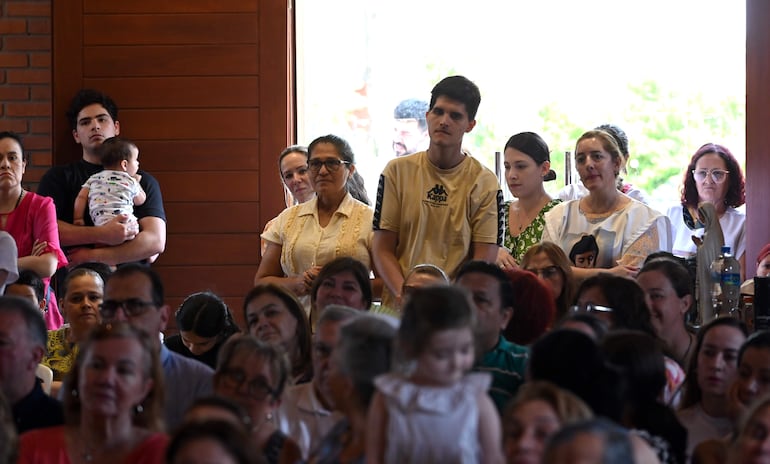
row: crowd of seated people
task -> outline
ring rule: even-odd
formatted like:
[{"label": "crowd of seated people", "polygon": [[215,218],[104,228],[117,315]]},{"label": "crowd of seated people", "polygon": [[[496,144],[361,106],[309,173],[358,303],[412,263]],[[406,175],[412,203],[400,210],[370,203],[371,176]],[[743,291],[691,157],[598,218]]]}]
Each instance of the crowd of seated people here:
[{"label": "crowd of seated people", "polygon": [[[220,296],[204,287],[189,295],[172,315],[160,276],[149,266],[165,248],[165,218],[158,183],[147,173],[139,175],[148,199],[131,214],[120,214],[100,226],[73,224],[71,196],[90,175],[101,170],[99,145],[120,133],[115,103],[97,91],[80,91],[70,111],[74,139],[83,146],[83,160],[45,175],[38,195],[21,187],[27,159],[20,136],[0,131],[0,294],[0,404],[0,462],[39,463],[226,463],[565,462],[592,456],[600,462],[747,462],[770,449],[770,332],[751,333],[739,318],[709,316],[701,328],[688,325],[688,315],[696,310],[695,286],[683,260],[692,258],[702,231],[697,205],[713,203],[727,244],[745,266],[745,216],[737,209],[746,201],[743,174],[730,150],[712,143],[698,148],[684,174],[681,200],[663,215],[646,204],[648,197],[622,179],[629,154],[627,135],[613,124],[586,131],[576,142],[574,162],[581,180],[553,200],[542,185],[553,178],[547,143],[534,132],[519,132],[505,143],[505,182],[516,200],[505,204],[491,173],[462,149],[463,135],[473,130],[480,96],[475,83],[455,75],[435,85],[426,114],[428,149],[392,160],[383,172],[374,208],[360,185],[353,149],[335,134],[318,137],[306,147],[289,146],[278,157],[288,207],[262,229],[263,253],[250,290],[241,295],[243,312],[235,316]],[[757,275],[767,275],[770,245],[756,259]]]}]

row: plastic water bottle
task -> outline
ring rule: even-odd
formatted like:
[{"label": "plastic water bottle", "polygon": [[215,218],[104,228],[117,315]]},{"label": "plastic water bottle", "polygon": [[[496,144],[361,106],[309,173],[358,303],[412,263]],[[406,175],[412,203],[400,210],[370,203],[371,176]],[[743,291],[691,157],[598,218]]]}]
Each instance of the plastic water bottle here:
[{"label": "plastic water bottle", "polygon": [[737,259],[732,256],[730,246],[723,246],[721,256],[722,260],[721,275],[721,290],[723,297],[723,309],[727,311],[729,315],[733,315],[737,316],[739,311],[740,297],[740,288],[741,284],[740,275],[740,265]]},{"label": "plastic water bottle", "polygon": [[740,299],[740,263],[732,256],[730,246],[723,246],[719,257],[715,259],[710,268],[712,279],[712,288],[711,292],[714,315],[718,316],[726,314],[733,316],[738,315]]}]

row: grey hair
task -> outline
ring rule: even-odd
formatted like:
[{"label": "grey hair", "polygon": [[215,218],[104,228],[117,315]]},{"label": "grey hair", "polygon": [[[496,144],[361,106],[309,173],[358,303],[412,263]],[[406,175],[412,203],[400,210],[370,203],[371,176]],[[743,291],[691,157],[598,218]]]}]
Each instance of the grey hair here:
[{"label": "grey hair", "polygon": [[5,313],[18,314],[23,320],[27,330],[30,341],[42,347],[47,353],[47,329],[46,324],[40,309],[33,305],[31,301],[23,298],[12,296],[0,296],[0,313]]},{"label": "grey hair", "polygon": [[339,363],[339,367],[342,373],[349,378],[354,387],[361,407],[367,408],[374,393],[374,378],[389,371],[393,355],[393,347],[396,334],[396,329],[384,319],[370,314],[363,313],[341,328],[339,342],[335,350],[335,356]]},{"label": "grey hair", "polygon": [[317,323],[317,327],[328,322],[340,322],[352,319],[362,314],[361,311],[347,306],[334,304],[330,304],[323,309]]},{"label": "grey hair", "polygon": [[599,435],[603,440],[604,448],[602,463],[606,464],[634,462],[634,455],[630,437],[627,430],[603,418],[596,418],[566,425],[556,433],[548,440],[543,458],[543,464],[556,464],[555,459],[556,450],[561,446],[570,442],[581,434],[592,434]]}]

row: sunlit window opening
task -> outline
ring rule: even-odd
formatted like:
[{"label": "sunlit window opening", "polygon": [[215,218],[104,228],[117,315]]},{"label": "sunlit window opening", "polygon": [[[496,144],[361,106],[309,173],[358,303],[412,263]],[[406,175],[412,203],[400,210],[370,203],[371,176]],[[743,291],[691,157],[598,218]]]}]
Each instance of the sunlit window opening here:
[{"label": "sunlit window opening", "polygon": [[[474,81],[483,93],[475,128],[464,140],[464,147],[494,171],[495,152],[501,152],[509,136],[522,131],[537,131],[548,143],[557,180],[546,184],[551,194],[565,184],[564,156],[583,132],[603,123],[617,124],[629,135],[631,156],[626,180],[648,193],[654,207],[661,210],[677,202],[682,175],[692,154],[706,141],[726,145],[742,162],[745,158],[745,3],[719,0],[650,0],[643,2],[548,0],[485,0],[481,2],[412,0],[296,0],[298,141],[308,143],[317,136],[333,133],[350,141],[371,198],[382,168],[401,149],[410,121],[394,119],[394,108],[405,99],[429,100],[432,86],[447,75],[462,74]],[[422,150],[428,142],[411,139]]]}]

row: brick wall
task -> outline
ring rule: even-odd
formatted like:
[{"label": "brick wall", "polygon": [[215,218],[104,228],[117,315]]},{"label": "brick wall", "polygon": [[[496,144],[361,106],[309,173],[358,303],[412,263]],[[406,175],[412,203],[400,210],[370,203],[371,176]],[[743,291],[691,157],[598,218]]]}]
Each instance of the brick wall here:
[{"label": "brick wall", "polygon": [[51,112],[52,105],[51,38],[51,0],[31,0],[25,1],[5,0],[0,3],[0,130],[12,130],[22,135],[29,159],[24,179],[25,188],[34,188],[42,175],[52,163],[51,141],[52,137]]}]

